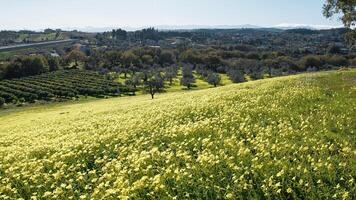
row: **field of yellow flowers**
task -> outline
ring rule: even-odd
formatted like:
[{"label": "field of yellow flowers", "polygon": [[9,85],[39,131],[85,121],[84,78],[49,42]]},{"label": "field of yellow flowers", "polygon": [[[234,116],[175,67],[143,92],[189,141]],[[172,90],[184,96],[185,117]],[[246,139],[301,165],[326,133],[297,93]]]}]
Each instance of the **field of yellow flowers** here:
[{"label": "field of yellow flowers", "polygon": [[60,105],[25,109],[21,111],[0,115],[0,199],[333,199],[356,199],[356,70],[349,70],[299,75],[263,80],[192,92],[162,94],[152,101],[147,95],[109,99],[69,105]]}]

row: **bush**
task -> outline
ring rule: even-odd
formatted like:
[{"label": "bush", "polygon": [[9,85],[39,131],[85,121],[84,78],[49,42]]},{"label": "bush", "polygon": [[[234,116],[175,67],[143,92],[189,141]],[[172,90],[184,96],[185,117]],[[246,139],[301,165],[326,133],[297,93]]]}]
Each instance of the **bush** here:
[{"label": "bush", "polygon": [[326,56],[325,62],[330,65],[338,67],[342,66],[346,66],[348,64],[348,60],[344,57],[343,56],[333,55],[335,56],[327,57]]},{"label": "bush", "polygon": [[311,56],[306,56],[301,59],[301,64],[300,68],[303,70],[310,68],[315,68],[319,69],[321,68],[323,64],[319,56],[315,56],[309,55]]},{"label": "bush", "polygon": [[9,63],[6,68],[5,75],[4,73],[4,78],[9,78],[9,79],[13,78],[17,78],[29,76],[36,75],[50,71],[49,70],[49,68],[47,60],[42,56],[25,56],[27,57],[19,58],[14,61]]}]

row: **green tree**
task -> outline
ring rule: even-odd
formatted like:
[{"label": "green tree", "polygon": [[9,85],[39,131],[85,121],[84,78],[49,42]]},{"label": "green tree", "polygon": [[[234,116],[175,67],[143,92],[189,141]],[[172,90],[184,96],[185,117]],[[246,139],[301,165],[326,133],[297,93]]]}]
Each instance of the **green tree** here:
[{"label": "green tree", "polygon": [[123,70],[122,70],[124,74],[126,80],[127,77],[127,73],[129,72],[130,67],[136,63],[140,62],[139,61],[138,55],[137,57],[132,51],[127,51],[123,53],[121,57],[121,60],[123,64]]},{"label": "green tree", "polygon": [[191,89],[193,83],[195,83],[195,79],[193,73],[192,66],[190,65],[184,65],[182,71],[183,75],[181,79],[181,85],[185,86],[188,88],[186,89]]},{"label": "green tree", "polygon": [[49,67],[49,71],[55,71],[59,69],[60,65],[59,58],[55,57],[49,56],[47,59]]},{"label": "green tree", "polygon": [[168,80],[171,86],[173,83],[173,79],[177,76],[178,72],[178,68],[172,65],[172,66],[169,67],[165,69],[165,76],[166,80]]},{"label": "green tree", "polygon": [[300,62],[301,62],[301,69],[305,70],[309,68],[314,68],[319,69],[321,68],[323,64],[322,61],[319,56],[309,55],[310,56],[306,56],[302,58]]},{"label": "green tree", "polygon": [[78,62],[80,62],[81,60],[81,62],[85,61],[86,57],[84,53],[78,50],[72,50],[72,51],[68,53],[67,58],[68,61],[73,62],[73,61],[75,62],[75,66],[78,66]]},{"label": "green tree", "polygon": [[160,55],[158,60],[160,65],[162,66],[166,65],[170,65],[174,63],[175,61],[174,54],[170,51],[164,50],[166,51],[162,51]]},{"label": "green tree", "polygon": [[[323,13],[326,18],[330,18],[334,16],[335,15],[339,15],[342,22],[343,22],[344,26],[350,28],[356,25],[356,0],[326,0],[326,1],[323,8]],[[353,30],[348,33],[347,33],[346,37],[349,43],[351,44],[355,44],[356,40],[356,29],[353,29]]]},{"label": "green tree", "polygon": [[151,98],[154,99],[154,95],[158,92],[162,91],[164,88],[164,78],[159,71],[155,70],[151,70],[153,71],[144,72],[146,73],[146,79],[144,82],[144,87],[145,91],[151,94]]},{"label": "green tree", "polygon": [[105,54],[105,59],[109,69],[111,69],[118,66],[121,60],[121,52],[117,51],[110,51]]},{"label": "green tree", "polygon": [[49,70],[49,68],[47,60],[42,56],[27,56],[25,57],[19,58],[7,64],[6,69],[4,76],[4,78],[17,78],[29,76],[36,75],[50,71]]},{"label": "green tree", "polygon": [[212,85],[214,85],[214,87],[218,87],[216,86],[219,85],[221,81],[221,76],[217,73],[210,72],[207,77],[207,79],[206,77],[208,83]]},{"label": "green tree", "polygon": [[230,69],[227,74],[234,83],[239,83],[244,82],[246,81],[243,71],[238,69]]},{"label": "green tree", "polygon": [[129,86],[131,90],[133,93],[133,95],[135,95],[137,90],[137,86],[141,85],[142,81],[142,75],[139,73],[137,73],[133,75],[125,81],[125,85]]}]

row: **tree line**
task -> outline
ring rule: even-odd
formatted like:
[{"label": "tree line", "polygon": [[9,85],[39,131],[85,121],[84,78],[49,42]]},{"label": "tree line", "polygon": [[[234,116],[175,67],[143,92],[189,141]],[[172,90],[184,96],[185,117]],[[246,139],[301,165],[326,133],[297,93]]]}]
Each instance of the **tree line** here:
[{"label": "tree line", "polygon": [[[187,65],[191,65],[193,70],[199,71],[207,81],[214,82],[213,79],[218,79],[214,73],[226,73],[233,81],[240,80],[240,74],[248,74],[254,79],[259,79],[265,74],[272,76],[286,75],[296,73],[307,71],[328,70],[350,65],[352,66],[356,65],[356,55],[350,54],[345,56],[337,53],[325,55],[310,55],[302,56],[297,58],[288,56],[280,52],[267,52],[263,53],[253,52],[244,52],[237,50],[232,51],[228,50],[211,48],[203,49],[194,49],[190,48],[180,51],[176,49],[165,49],[145,47],[126,50],[113,50],[109,51],[103,50],[90,49],[84,52],[77,49],[73,49],[61,57],[44,56],[40,55],[30,56],[22,56],[0,63],[0,79],[10,79],[36,75],[61,69],[70,68],[81,68],[87,70],[92,70],[104,73],[114,72],[119,74],[123,74],[126,79],[128,74],[132,75],[138,72],[152,71],[153,69],[162,68],[164,69],[173,65],[179,66],[183,63]],[[210,73],[202,72],[205,71]]]}]

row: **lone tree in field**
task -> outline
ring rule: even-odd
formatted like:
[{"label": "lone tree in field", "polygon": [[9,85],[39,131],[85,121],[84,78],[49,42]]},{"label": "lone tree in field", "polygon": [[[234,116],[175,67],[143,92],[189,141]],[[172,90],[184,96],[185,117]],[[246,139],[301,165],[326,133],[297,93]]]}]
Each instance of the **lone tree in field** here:
[{"label": "lone tree in field", "polygon": [[214,85],[214,87],[218,87],[216,86],[219,85],[221,81],[221,76],[217,73],[211,72],[207,75],[207,79],[206,77],[208,83],[212,85]]},{"label": "lone tree in field", "polygon": [[181,85],[186,86],[188,90],[189,89],[191,88],[193,83],[195,83],[195,79],[193,74],[193,70],[191,65],[184,65],[182,71],[183,75],[181,81]]},{"label": "lone tree in field", "polygon": [[143,84],[144,84],[144,87],[145,91],[151,94],[152,99],[154,99],[154,95],[164,89],[164,79],[160,72],[156,70],[152,70],[154,71],[144,72],[146,73],[145,75],[146,79]]},{"label": "lone tree in field", "polygon": [[[334,16],[335,15],[340,15],[340,18],[344,25],[346,27],[350,28],[355,26],[356,24],[356,0],[326,0],[326,3],[324,4],[323,11],[324,15],[326,18],[330,18]],[[348,33],[347,33],[346,37],[348,41],[351,45],[356,43],[356,29],[353,29],[353,30]]]},{"label": "lone tree in field", "polygon": [[67,60],[71,62],[75,61],[73,62],[75,62],[75,66],[78,66],[78,62],[81,61],[85,61],[86,57],[84,53],[78,50],[72,50],[67,56]]}]

